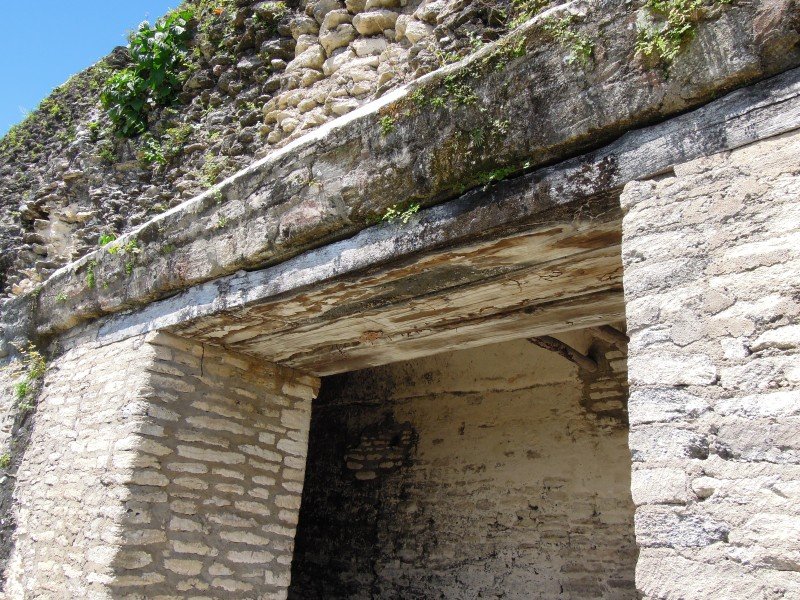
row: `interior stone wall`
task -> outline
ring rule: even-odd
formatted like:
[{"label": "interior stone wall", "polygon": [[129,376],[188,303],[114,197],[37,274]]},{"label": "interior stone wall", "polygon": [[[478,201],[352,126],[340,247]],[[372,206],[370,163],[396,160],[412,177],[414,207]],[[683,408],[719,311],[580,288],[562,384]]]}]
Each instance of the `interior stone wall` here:
[{"label": "interior stone wall", "polygon": [[634,542],[628,442],[625,351],[592,341],[586,333],[570,333],[562,338],[598,357],[601,369],[594,374],[579,370],[573,363],[523,340],[435,356],[325,379],[321,393],[312,410],[310,451],[289,598],[436,598],[459,599],[486,598],[636,598],[633,578],[637,552]]},{"label": "interior stone wall", "polygon": [[646,599],[800,598],[800,398],[800,325],[800,132],[793,132],[728,152],[682,164],[659,179],[628,184],[623,194],[623,264],[630,343],[630,442],[633,459],[632,493],[636,505],[636,535],[641,549],[636,581]]},{"label": "interior stone wall", "polygon": [[318,387],[318,379],[163,333],[102,346],[84,343],[64,353],[50,364],[38,405],[33,436],[19,468],[14,495],[17,525],[5,589],[9,598],[164,598],[168,597],[285,598],[304,473],[311,400]]}]

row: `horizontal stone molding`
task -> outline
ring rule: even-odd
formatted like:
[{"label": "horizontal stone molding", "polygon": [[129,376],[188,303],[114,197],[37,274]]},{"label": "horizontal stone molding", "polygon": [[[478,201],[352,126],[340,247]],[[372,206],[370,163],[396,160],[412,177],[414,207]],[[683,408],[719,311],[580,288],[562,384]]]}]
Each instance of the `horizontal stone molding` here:
[{"label": "horizontal stone molding", "polygon": [[99,339],[108,342],[154,330],[186,325],[225,311],[234,311],[271,300],[286,299],[305,290],[378,269],[386,269],[412,261],[424,253],[503,236],[574,218],[577,214],[600,223],[612,218],[617,201],[615,193],[630,180],[643,179],[668,171],[673,165],[716,152],[732,149],[800,127],[800,70],[794,70],[732,93],[694,111],[653,126],[626,134],[614,143],[599,150],[517,178],[503,181],[487,189],[476,189],[454,200],[423,211],[406,225],[376,225],[349,238],[300,255],[281,264],[258,271],[245,271],[191,288],[175,296],[130,313],[113,316],[100,322]]}]

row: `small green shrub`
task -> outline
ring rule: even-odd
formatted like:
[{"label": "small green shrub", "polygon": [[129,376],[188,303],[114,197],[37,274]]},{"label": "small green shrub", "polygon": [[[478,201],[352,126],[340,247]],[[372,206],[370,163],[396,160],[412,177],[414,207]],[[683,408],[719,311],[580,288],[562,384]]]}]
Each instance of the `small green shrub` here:
[{"label": "small green shrub", "polygon": [[94,143],[98,141],[100,137],[101,131],[101,123],[94,121],[88,123],[87,127],[89,132],[89,138],[92,143]]},{"label": "small green shrub", "polygon": [[164,153],[164,150],[159,140],[149,134],[146,134],[141,137],[143,144],[139,151],[139,157],[142,162],[147,165],[158,164],[166,164],[167,160]]},{"label": "small green shrub", "polygon": [[12,458],[10,453],[7,452],[0,455],[0,469],[7,469],[11,464]]},{"label": "small green shrub", "polygon": [[28,395],[30,386],[27,380],[22,380],[24,381],[17,382],[14,387],[15,396],[18,402],[22,402]]},{"label": "small green shrub", "polygon": [[509,27],[514,28],[518,26],[532,18],[541,11],[550,3],[549,0],[511,0],[511,19],[508,23]]},{"label": "small green shrub", "polygon": [[87,273],[85,279],[88,288],[93,290],[96,286],[96,278],[95,269],[97,265],[97,260],[91,260],[87,265]]},{"label": "small green shrub", "polygon": [[[703,0],[648,0],[646,6],[655,18],[656,23],[639,31],[637,36],[636,51],[644,57],[658,61],[668,65],[675,59],[681,50],[695,36],[697,23],[702,17],[703,11],[708,3]],[[732,0],[710,0],[710,5],[721,4],[730,4]]]},{"label": "small green shrub", "polygon": [[35,397],[40,386],[40,381],[46,370],[46,362],[43,356],[32,343],[25,348],[19,348],[25,370],[21,379],[14,386],[14,393],[16,400],[18,410],[24,413],[32,411],[35,407]]},{"label": "small green shrub", "polygon": [[384,137],[387,136],[395,130],[395,124],[394,119],[391,115],[387,115],[380,118],[379,121],[381,133]]},{"label": "small green shrub", "polygon": [[116,240],[117,238],[116,234],[112,233],[105,233],[101,234],[98,240],[98,245],[102,247]]},{"label": "small green shrub", "polygon": [[211,187],[217,182],[225,167],[223,160],[219,160],[208,154],[205,159],[203,166],[200,173],[200,181],[207,187]]},{"label": "small green shrub", "polygon": [[396,204],[386,209],[386,211],[381,218],[382,221],[392,223],[399,221],[406,225],[412,216],[418,212],[421,208],[419,203],[412,203],[407,205]]},{"label": "small green shrub", "polygon": [[167,106],[173,103],[184,81],[187,61],[188,22],[193,16],[193,10],[184,9],[173,12],[158,20],[152,28],[146,21],[130,36],[129,50],[133,65],[115,73],[107,79],[101,93],[101,101],[118,133],[125,137],[134,137],[146,131],[148,112],[155,106]]},{"label": "small green shrub", "polygon": [[543,29],[551,35],[560,43],[570,50],[570,54],[567,58],[567,63],[572,64],[578,62],[585,66],[589,64],[594,50],[594,42],[587,36],[578,32],[572,27],[574,18],[571,14],[561,18],[555,18],[546,20],[543,24]]}]

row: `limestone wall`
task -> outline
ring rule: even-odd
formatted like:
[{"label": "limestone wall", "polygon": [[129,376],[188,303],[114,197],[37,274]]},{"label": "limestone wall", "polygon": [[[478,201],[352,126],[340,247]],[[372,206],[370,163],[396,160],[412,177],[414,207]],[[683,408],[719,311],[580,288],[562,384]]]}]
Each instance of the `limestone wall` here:
[{"label": "limestone wall", "polygon": [[19,470],[15,492],[17,527],[6,585],[8,597],[137,598],[184,593],[230,598],[285,598],[303,478],[311,400],[318,380],[162,334],[99,347],[84,344],[65,353],[50,366],[39,405],[33,437]]},{"label": "limestone wall", "polygon": [[798,365],[800,292],[800,133],[795,132],[682,165],[660,179],[628,184],[623,195],[624,220],[623,253],[630,344],[630,442],[634,464],[632,484],[640,558],[637,567],[637,585],[647,598],[800,598],[800,371]]},{"label": "limestone wall", "polygon": [[[634,598],[633,573],[637,554],[633,538],[633,506],[630,496],[630,455],[627,447],[625,353],[601,344],[594,346],[602,367],[597,374],[581,374],[572,363],[522,340],[422,359],[326,379],[312,414],[311,443],[290,598],[339,598]],[[563,336],[584,350],[591,342],[585,335]]]},{"label": "limestone wall", "polygon": [[14,493],[16,529],[5,589],[9,598],[34,597],[38,594],[104,597],[100,593],[111,578],[109,566],[114,554],[113,543],[125,513],[120,499],[125,496],[127,465],[119,465],[130,453],[114,456],[114,446],[138,430],[145,415],[136,410],[146,379],[145,367],[152,355],[139,339],[132,339],[117,345],[94,349],[82,348],[67,353],[50,366],[36,417],[37,425],[17,476]]}]

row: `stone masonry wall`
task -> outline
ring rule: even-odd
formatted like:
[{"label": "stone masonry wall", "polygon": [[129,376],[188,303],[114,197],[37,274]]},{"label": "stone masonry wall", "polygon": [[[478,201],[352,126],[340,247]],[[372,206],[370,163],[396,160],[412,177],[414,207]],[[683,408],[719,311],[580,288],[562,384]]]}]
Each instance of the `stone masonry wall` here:
[{"label": "stone masonry wall", "polygon": [[7,597],[142,598],[170,597],[219,598],[285,598],[303,479],[311,399],[318,385],[317,379],[161,333],[98,347],[86,343],[66,352],[50,366],[38,407],[32,442],[19,470],[15,495],[18,525],[6,583]]},{"label": "stone masonry wall", "polygon": [[636,583],[646,599],[691,598],[696,600],[727,598],[769,599],[800,598],[800,325],[800,132],[793,132],[732,151],[685,163],[657,180],[630,183],[623,193],[625,286],[630,340],[630,442],[633,459],[632,492],[636,505],[636,535],[640,550]]},{"label": "stone masonry wall", "polygon": [[[519,598],[636,598],[633,579],[637,551],[633,539],[633,506],[630,496],[630,457],[627,445],[625,351],[595,342],[591,351],[600,361],[600,371],[586,376],[562,357],[521,341],[450,353],[326,379],[313,409],[309,461],[298,534],[290,597],[305,600],[347,598]],[[584,334],[574,333],[561,336],[585,351],[591,340]]]},{"label": "stone masonry wall", "polygon": [[33,437],[18,472],[14,495],[16,528],[12,553],[6,573],[5,591],[11,599],[45,596],[99,597],[110,577],[107,567],[112,557],[111,545],[125,512],[120,500],[125,493],[125,476],[113,451],[116,444],[139,429],[142,415],[134,410],[146,380],[146,366],[153,355],[139,338],[103,348],[81,348],[68,352],[49,366],[39,403]]}]

